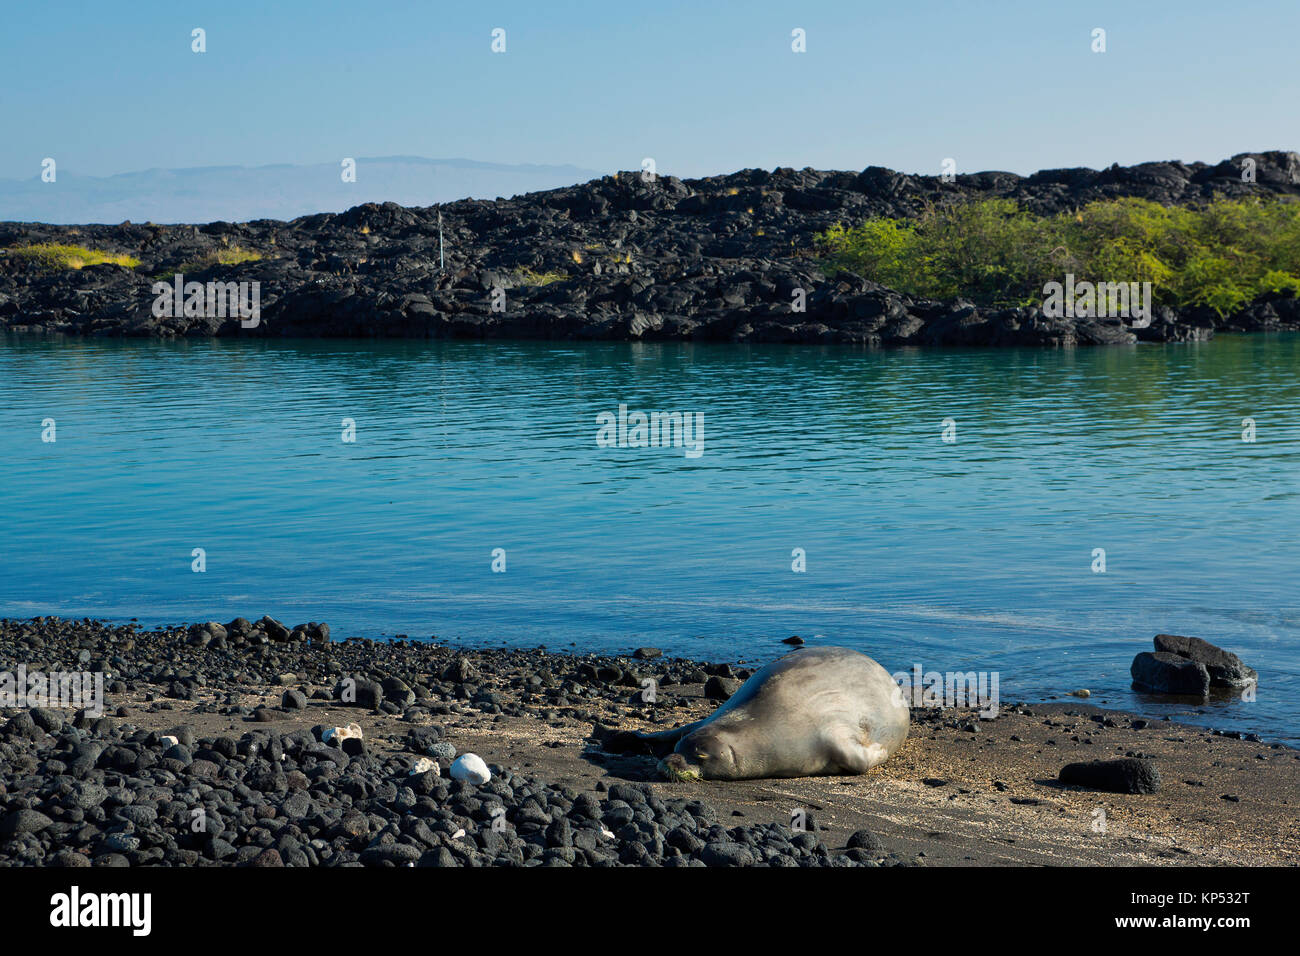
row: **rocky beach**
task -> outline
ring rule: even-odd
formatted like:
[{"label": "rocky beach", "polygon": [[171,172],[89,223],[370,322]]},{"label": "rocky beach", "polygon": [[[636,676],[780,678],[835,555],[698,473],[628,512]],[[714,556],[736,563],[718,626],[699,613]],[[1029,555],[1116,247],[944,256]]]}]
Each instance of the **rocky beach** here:
[{"label": "rocky beach", "polygon": [[[1243,153],[1216,163],[1150,162],[1127,167],[1051,169],[1026,177],[1001,171],[957,175],[950,181],[872,166],[861,171],[749,170],[698,179],[627,172],[575,186],[492,201],[466,200],[426,208],[373,203],[284,222],[54,226],[35,223],[0,222],[0,331],[105,336],[385,337],[428,338],[840,343],[871,347],[914,346],[1054,347],[1205,340],[1217,333],[1300,330],[1300,299],[1274,291],[1221,315],[1209,308],[1156,306],[1149,325],[1136,329],[1108,319],[1047,316],[1039,306],[989,308],[964,299],[937,301],[912,298],[851,272],[828,273],[819,257],[816,237],[834,226],[876,216],[915,217],[931,205],[992,198],[1011,199],[1033,213],[1053,215],[1095,200],[1136,197],[1167,205],[1200,203],[1214,197],[1300,197],[1300,155],[1290,151]],[[172,282],[179,272],[188,283],[259,282],[260,302],[257,324],[245,328],[234,314],[154,314],[154,281]],[[54,270],[13,250],[46,244],[83,248],[123,260]],[[791,308],[797,289],[805,292],[802,312]]]},{"label": "rocky beach", "polygon": [[1244,947],[1253,929],[1285,935],[1300,861],[1300,611],[1293,593],[1300,521],[1300,145],[1287,106],[1300,100],[1294,53],[1300,6],[1181,4],[932,4],[378,5],[359,15],[294,1],[245,7],[138,4],[59,15],[16,4],[0,33],[8,135],[0,146],[0,788],[0,899],[13,949],[144,946],[627,945],[773,946],[772,927],[909,942],[973,935],[1102,946],[1107,936]]},{"label": "rocky beach", "polygon": [[[865,776],[686,783],[658,781],[653,757],[607,751],[613,730],[666,728],[706,716],[752,672],[745,664],[667,659],[650,647],[606,657],[531,650],[457,648],[432,640],[339,640],[321,623],[291,627],[267,617],[160,629],[53,618],[0,621],[0,669],[103,674],[103,714],[46,707],[0,710],[0,865],[125,866],[863,866],[1080,864],[1289,865],[1300,863],[1300,753],[1279,744],[1071,702],[1003,705],[993,720],[964,709],[913,708],[911,736],[897,756]],[[455,761],[467,753],[483,758],[490,780],[448,779]],[[642,701],[640,689],[649,676],[659,689],[654,702]],[[1184,649],[1163,634],[1156,646]]]}]

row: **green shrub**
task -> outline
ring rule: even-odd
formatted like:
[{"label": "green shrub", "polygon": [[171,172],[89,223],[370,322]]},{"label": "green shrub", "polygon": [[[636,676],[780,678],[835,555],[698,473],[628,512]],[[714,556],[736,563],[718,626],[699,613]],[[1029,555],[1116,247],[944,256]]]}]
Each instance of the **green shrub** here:
[{"label": "green shrub", "polygon": [[80,269],[86,266],[110,263],[133,269],[140,264],[140,260],[130,255],[107,252],[69,244],[40,243],[6,249],[5,253],[35,261],[44,269],[52,271],[66,269]]},{"label": "green shrub", "polygon": [[568,278],[567,274],[555,271],[539,272],[529,268],[521,268],[514,271],[514,278],[517,284],[527,286],[545,286]]},{"label": "green shrub", "polygon": [[214,249],[204,254],[197,259],[183,263],[178,270],[183,273],[188,272],[199,272],[217,265],[233,265],[249,262],[255,262],[263,259],[262,254],[236,245],[236,246]]},{"label": "green shrub", "polygon": [[1042,302],[1044,284],[1072,272],[1077,282],[1151,282],[1156,302],[1175,306],[1202,305],[1226,315],[1266,291],[1300,292],[1300,203],[1220,198],[1201,206],[1170,207],[1132,197],[1092,202],[1079,209],[1050,216],[1034,215],[1011,200],[995,199],[928,207],[915,219],[874,218],[852,228],[838,224],[817,237],[825,266],[831,271],[849,270],[909,295],[940,299],[967,297],[983,305],[1028,305]]}]

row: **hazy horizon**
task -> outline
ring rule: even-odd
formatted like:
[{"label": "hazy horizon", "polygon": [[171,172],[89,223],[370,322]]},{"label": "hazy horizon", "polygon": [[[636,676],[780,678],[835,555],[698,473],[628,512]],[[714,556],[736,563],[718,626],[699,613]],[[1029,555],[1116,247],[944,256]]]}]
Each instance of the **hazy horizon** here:
[{"label": "hazy horizon", "polygon": [[[467,199],[493,200],[581,184],[619,171],[584,168],[573,164],[508,164],[456,157],[383,156],[354,158],[357,179],[344,183],[334,163],[238,165],[234,164],[136,170],[105,176],[83,175],[76,170],[58,168],[58,190],[51,190],[39,174],[25,179],[0,179],[0,222],[35,222],[56,225],[138,222],[167,224],[266,219],[288,220],[317,213],[335,213],[369,202],[395,202],[407,206],[427,206]],[[1177,161],[1212,165],[1230,156],[1197,158],[1163,157],[1142,162]],[[728,175],[745,166],[704,175]],[[926,171],[900,170],[911,175],[933,175]],[[675,175],[672,169],[658,169],[660,175]],[[1270,148],[1237,151],[1264,153]]]},{"label": "hazy horizon", "polygon": [[[951,157],[958,172],[1120,165],[1175,158],[1213,162],[1244,150],[1298,148],[1289,106],[1300,102],[1300,78],[1290,66],[1300,6],[1244,0],[1227,11],[1207,0],[1090,3],[1086,8],[1010,0],[991,8],[935,2],[868,8],[838,0],[797,4],[759,0],[738,11],[668,0],[654,8],[502,3],[488,10],[438,7],[400,0],[358,15],[348,3],[295,1],[251,11],[203,1],[180,9],[154,0],[106,13],[91,10],[55,16],[34,5],[14,8],[0,40],[7,131],[0,147],[0,179],[30,181],[51,157],[65,176],[106,177],[146,170],[329,164],[347,157],[450,156],[509,165],[575,166],[595,170],[638,169],[648,156],[662,172],[690,178],[749,168],[861,169],[874,164],[913,173],[935,172]],[[492,52],[493,30],[503,30],[504,52]],[[203,53],[193,51],[195,29],[203,29]],[[1098,29],[1105,31],[1105,52],[1094,52]]]},{"label": "hazy horizon", "polygon": [[75,171],[58,169],[57,189],[39,180],[0,180],[0,221],[64,224],[139,222],[188,223],[266,219],[288,220],[321,212],[339,212],[363,203],[392,201],[409,206],[427,206],[465,198],[492,199],[562,187],[600,176],[599,172],[570,165],[504,164],[458,159],[407,157],[356,157],[356,181],[342,182],[338,163],[203,166],[181,169],[154,168],[104,177],[78,175]]}]

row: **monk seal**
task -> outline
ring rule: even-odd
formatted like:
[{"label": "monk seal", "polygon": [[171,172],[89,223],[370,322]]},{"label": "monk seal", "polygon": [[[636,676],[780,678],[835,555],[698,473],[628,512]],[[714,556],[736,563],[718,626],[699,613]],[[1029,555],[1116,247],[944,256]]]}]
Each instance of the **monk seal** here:
[{"label": "monk seal", "polygon": [[909,730],[910,712],[900,688],[881,665],[860,652],[839,646],[798,650],[757,671],[708,718],[672,730],[649,734],[625,732],[615,734],[605,745],[612,750],[646,749],[660,757],[659,774],[671,780],[726,780],[860,774],[884,762],[903,744]]}]

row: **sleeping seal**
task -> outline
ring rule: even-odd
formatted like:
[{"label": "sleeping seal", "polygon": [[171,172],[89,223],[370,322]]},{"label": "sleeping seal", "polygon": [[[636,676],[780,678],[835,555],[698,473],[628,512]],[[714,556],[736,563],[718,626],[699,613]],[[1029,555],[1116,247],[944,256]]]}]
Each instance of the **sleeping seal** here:
[{"label": "sleeping seal", "polygon": [[801,649],[755,672],[736,693],[709,717],[673,730],[650,734],[623,732],[614,735],[605,746],[612,750],[646,749],[663,758],[658,766],[661,774],[671,780],[729,780],[849,774],[861,774],[885,761],[901,746],[908,733],[910,712],[897,682],[873,659],[845,647]]}]

